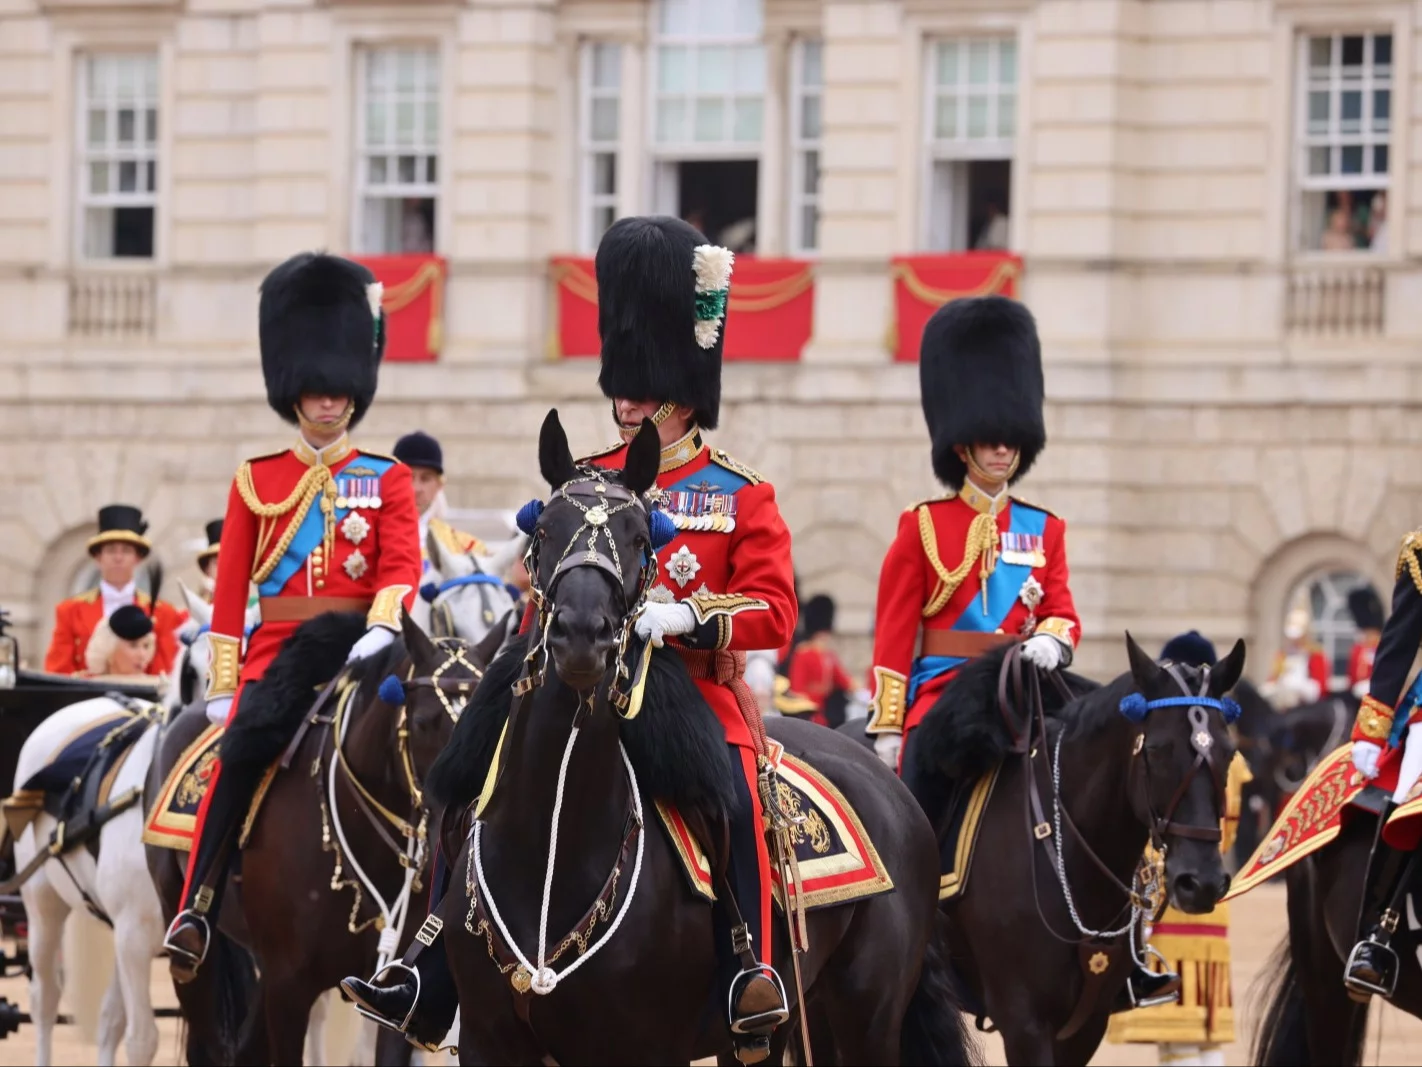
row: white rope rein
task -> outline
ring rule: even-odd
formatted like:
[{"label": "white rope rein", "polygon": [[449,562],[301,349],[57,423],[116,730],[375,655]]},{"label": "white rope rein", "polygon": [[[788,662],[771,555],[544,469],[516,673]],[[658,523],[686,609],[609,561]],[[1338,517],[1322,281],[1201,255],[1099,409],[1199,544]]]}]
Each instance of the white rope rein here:
[{"label": "white rope rein", "polygon": [[[540,917],[537,965],[532,964],[515,941],[505,923],[489,888],[483,866],[481,841],[483,822],[476,820],[472,833],[474,858],[479,888],[500,933],[518,961],[531,975],[531,991],[546,996],[609,942],[620,926],[637,892],[646,833],[639,829],[635,859],[630,884],[614,919],[605,934],[559,974],[547,963],[547,939],[550,904],[558,842],[558,831],[569,762],[580,728],[573,726],[564,752],[558,775]],[[620,740],[619,747],[630,786],[634,813],[639,828],[644,827],[641,795],[634,769]]]}]

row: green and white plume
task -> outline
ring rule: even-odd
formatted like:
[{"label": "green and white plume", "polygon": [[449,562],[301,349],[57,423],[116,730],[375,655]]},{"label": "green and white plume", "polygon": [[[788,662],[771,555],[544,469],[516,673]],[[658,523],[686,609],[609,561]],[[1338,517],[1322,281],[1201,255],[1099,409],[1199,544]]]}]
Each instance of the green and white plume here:
[{"label": "green and white plume", "polygon": [[726,313],[734,255],[728,248],[708,244],[696,246],[693,255],[693,266],[696,282],[695,306],[696,310],[695,336],[699,347],[710,350],[716,345],[722,320]]}]

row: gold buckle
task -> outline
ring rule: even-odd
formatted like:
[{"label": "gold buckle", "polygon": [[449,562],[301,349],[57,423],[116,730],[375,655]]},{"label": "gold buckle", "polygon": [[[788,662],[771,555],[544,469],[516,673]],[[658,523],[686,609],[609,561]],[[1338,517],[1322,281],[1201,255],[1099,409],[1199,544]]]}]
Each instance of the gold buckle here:
[{"label": "gold buckle", "polygon": [[1034,835],[1037,840],[1044,840],[1052,835],[1052,827],[1046,822],[1042,822],[1035,825],[1033,831]]},{"label": "gold buckle", "polygon": [[195,895],[194,902],[194,911],[199,914],[205,914],[210,910],[215,894],[213,887],[204,885],[200,887]]},{"label": "gold buckle", "polygon": [[415,935],[415,939],[427,947],[432,947],[436,938],[442,930],[443,922],[438,916],[431,914],[426,919]]},{"label": "gold buckle", "polygon": [[1400,917],[1398,911],[1390,908],[1381,913],[1379,924],[1380,928],[1390,935],[1396,932],[1399,922]]}]

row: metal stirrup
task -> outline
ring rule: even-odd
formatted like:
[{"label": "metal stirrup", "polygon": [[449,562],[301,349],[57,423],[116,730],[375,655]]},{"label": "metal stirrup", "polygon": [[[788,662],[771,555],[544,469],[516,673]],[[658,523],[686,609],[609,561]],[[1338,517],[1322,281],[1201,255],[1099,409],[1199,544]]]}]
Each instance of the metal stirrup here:
[{"label": "metal stirrup", "polygon": [[397,960],[389,963],[375,972],[368,984],[377,989],[375,983],[382,977],[396,969],[402,970],[413,977],[415,984],[415,995],[410,1007],[402,1020],[397,1024],[391,1020],[376,1014],[373,1010],[367,1009],[360,1000],[354,1000],[354,1006],[358,1014],[398,1033],[405,1034],[415,1011],[418,1006],[422,990],[421,976],[416,969]]},{"label": "metal stirrup", "polygon": [[[731,1031],[736,1034],[755,1035],[779,1025],[789,1018],[788,1001],[783,983],[777,971],[768,964],[759,964],[754,967],[744,969],[738,973],[730,984],[728,994],[727,1013]],[[781,1007],[778,1012],[764,1012],[752,1016],[747,1020],[737,1020],[736,1016],[735,993],[742,978],[761,976],[772,982],[779,994]],[[773,1023],[760,1022],[754,1030],[746,1028],[748,1022],[775,1018]]]}]

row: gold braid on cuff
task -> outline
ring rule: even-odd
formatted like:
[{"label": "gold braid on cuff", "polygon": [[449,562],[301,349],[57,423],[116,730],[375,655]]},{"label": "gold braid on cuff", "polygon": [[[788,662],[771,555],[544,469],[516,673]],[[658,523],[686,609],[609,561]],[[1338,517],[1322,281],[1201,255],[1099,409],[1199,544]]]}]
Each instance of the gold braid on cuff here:
[{"label": "gold braid on cuff", "polygon": [[869,710],[869,721],[866,727],[866,733],[902,733],[907,707],[907,680],[903,674],[875,665],[873,672],[875,687]]},{"label": "gold braid on cuff", "polygon": [[367,616],[367,627],[381,626],[398,633],[401,629],[401,615],[403,608],[403,599],[414,587],[407,585],[396,585],[383,588],[376,595]]},{"label": "gold braid on cuff", "polygon": [[1038,622],[1034,630],[1034,634],[1046,634],[1058,639],[1070,648],[1074,648],[1074,643],[1072,637],[1072,630],[1075,624],[1069,620],[1058,617],[1048,617]]},{"label": "gold braid on cuff", "polygon": [[1357,732],[1365,738],[1380,744],[1385,744],[1391,731],[1394,715],[1394,711],[1370,695],[1363,698],[1357,717]]},{"label": "gold braid on cuff", "polygon": [[236,695],[240,675],[241,639],[209,631],[208,638],[211,658],[208,675],[206,698],[210,700]]}]

